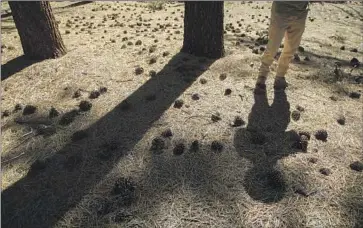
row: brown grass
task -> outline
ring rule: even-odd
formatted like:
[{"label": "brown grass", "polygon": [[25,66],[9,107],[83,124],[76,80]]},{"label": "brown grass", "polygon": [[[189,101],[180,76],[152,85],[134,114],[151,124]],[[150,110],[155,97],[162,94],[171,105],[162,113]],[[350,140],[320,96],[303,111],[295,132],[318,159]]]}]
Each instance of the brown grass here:
[{"label": "brown grass", "polygon": [[[234,44],[239,39],[230,32],[225,36],[226,57],[218,60],[206,60],[179,53],[183,36],[183,6],[179,3],[163,3],[163,9],[152,13],[149,2],[96,2],[66,9],[68,2],[54,3],[53,7],[63,39],[69,51],[64,57],[31,64],[2,81],[2,110],[12,110],[17,103],[38,105],[37,114],[22,118],[21,113],[2,118],[2,160],[13,159],[2,166],[2,222],[10,227],[277,227],[361,227],[363,206],[363,174],[350,169],[349,164],[362,158],[362,102],[347,96],[346,92],[362,90],[361,85],[352,84],[352,78],[363,73],[362,68],[350,72],[350,66],[344,64],[341,68],[346,74],[342,82],[333,81],[334,61],[349,62],[353,56],[363,62],[360,31],[362,24],[358,17],[345,18],[346,13],[331,4],[314,4],[309,15],[315,18],[314,22],[308,22],[302,43],[306,53],[300,53],[301,63],[292,63],[287,77],[291,84],[286,93],[290,109],[276,109],[292,112],[298,104],[306,109],[298,122],[282,115],[272,120],[263,107],[261,112],[253,112],[255,103],[253,89],[260,56],[253,53],[245,44],[255,44],[249,38],[257,38],[256,31],[265,31],[268,21],[256,23],[269,15],[269,2],[242,3],[228,2],[225,13],[226,23],[236,24],[236,20],[245,19],[240,30],[247,35],[239,47]],[[56,119],[46,123],[57,127],[57,134],[47,137],[25,134],[39,126],[39,121],[47,120],[48,111],[52,105],[63,114],[77,107],[81,100],[88,100],[88,92],[105,85],[109,91],[92,101],[93,106],[90,112],[79,116],[68,126],[59,126]],[[16,48],[3,50],[2,67],[23,53],[12,19],[6,18],[2,20],[2,44]],[[288,121],[287,129],[279,133],[266,133],[268,141],[266,145],[252,145],[246,128],[256,119],[267,125]],[[307,153],[289,148],[291,130],[312,132]],[[175,135],[166,141],[166,149],[160,155],[149,151],[152,140],[167,128],[171,128]],[[115,181],[122,177],[129,178],[136,188],[132,194],[111,195]],[[271,190],[270,184],[266,184],[272,171],[278,172],[285,187]],[[119,146],[113,151],[110,160],[100,160],[99,152],[105,150],[105,144],[115,143]],[[138,22],[137,15],[142,12],[142,19],[153,26],[146,32],[135,32],[147,28],[127,27]],[[89,138],[71,143],[71,134],[82,129],[88,130]],[[45,161],[46,169],[35,174],[28,173],[31,165],[37,160]],[[313,135],[317,129],[327,129],[328,142],[317,141]],[[248,123],[244,127],[234,128],[229,125],[238,114]],[[174,144],[185,142],[186,150],[180,157],[173,155]],[[274,98],[272,76],[268,80],[267,100],[271,106]],[[216,139],[225,146],[221,153],[212,151],[210,145]],[[120,111],[119,104],[126,99],[133,105],[129,111]],[[362,6],[355,3],[338,5],[354,14],[350,7],[362,10]],[[200,149],[197,153],[187,149],[195,139],[200,141]],[[173,25],[165,30],[151,32],[157,23]],[[294,192],[298,186],[312,193],[308,198]],[[110,18],[113,13],[119,14],[117,19],[124,27],[109,27],[116,22]],[[173,102],[178,98],[185,100],[182,109],[173,108]],[[209,117],[218,111],[221,115],[221,121],[213,123]],[[326,177],[319,172],[319,168],[329,168],[333,173]],[[67,20],[73,21],[78,15],[81,19],[70,28],[66,27]],[[135,75],[134,69],[138,64],[144,68],[144,74]],[[341,115],[346,116],[346,125],[339,125],[336,120]],[[145,102],[145,95],[156,94],[156,101]],[[77,89],[83,89],[81,98],[71,99]],[[134,43],[140,39],[142,46],[127,46],[128,40]],[[93,22],[96,28],[91,30],[81,24]],[[157,44],[156,52],[149,53],[149,46]],[[148,77],[150,69],[158,73],[155,78]],[[190,99],[195,92],[202,98],[197,101]],[[220,73],[227,73],[226,81],[219,80]],[[231,96],[224,96],[225,88],[231,88]],[[158,57],[155,64],[148,63],[152,56]],[[27,123],[20,125],[13,122],[19,118]],[[312,157],[318,158],[314,165],[307,160]],[[207,78],[207,84],[200,84],[199,78]],[[105,27],[97,27],[106,16]],[[248,24],[252,26],[252,32],[244,32]],[[347,51],[339,50],[343,40]],[[302,61],[305,56],[311,56],[311,62]],[[359,53],[350,52],[350,48],[358,48]],[[170,55],[163,58],[163,51],[169,51]],[[330,96],[336,96],[338,101],[331,100]],[[257,19],[251,20],[251,14],[255,14]]]}]

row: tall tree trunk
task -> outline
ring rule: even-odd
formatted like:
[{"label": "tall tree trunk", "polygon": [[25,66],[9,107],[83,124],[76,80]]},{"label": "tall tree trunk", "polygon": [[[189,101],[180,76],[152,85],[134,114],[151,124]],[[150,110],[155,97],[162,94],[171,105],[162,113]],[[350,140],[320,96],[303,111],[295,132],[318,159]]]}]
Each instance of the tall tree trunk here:
[{"label": "tall tree trunk", "polygon": [[66,49],[63,42],[49,2],[42,1],[38,2],[29,2],[21,1],[23,2],[10,1],[8,2],[12,12],[13,18],[19,34],[25,56],[30,59],[39,59],[39,60],[51,58],[57,58],[66,54]]},{"label": "tall tree trunk", "polygon": [[219,58],[224,56],[223,24],[224,10],[224,1],[202,2],[185,1],[184,31],[184,38],[182,52],[193,54],[197,56],[202,56],[212,58]]}]

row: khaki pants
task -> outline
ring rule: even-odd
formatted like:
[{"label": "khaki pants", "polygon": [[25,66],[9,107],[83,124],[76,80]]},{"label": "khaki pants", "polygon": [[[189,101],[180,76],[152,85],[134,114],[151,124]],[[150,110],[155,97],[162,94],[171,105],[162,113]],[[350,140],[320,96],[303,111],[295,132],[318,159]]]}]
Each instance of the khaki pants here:
[{"label": "khaki pants", "polygon": [[305,25],[307,16],[307,12],[302,15],[296,16],[285,16],[277,14],[275,10],[275,6],[276,5],[272,4],[270,25],[269,28],[269,40],[265,51],[262,57],[261,61],[261,65],[259,71],[259,76],[267,76],[270,70],[270,67],[279,48],[283,38],[285,35],[284,43],[284,47],[281,56],[279,57],[277,71],[275,76],[284,77],[289,67],[289,64],[299,46],[301,41],[302,35],[305,29]]}]

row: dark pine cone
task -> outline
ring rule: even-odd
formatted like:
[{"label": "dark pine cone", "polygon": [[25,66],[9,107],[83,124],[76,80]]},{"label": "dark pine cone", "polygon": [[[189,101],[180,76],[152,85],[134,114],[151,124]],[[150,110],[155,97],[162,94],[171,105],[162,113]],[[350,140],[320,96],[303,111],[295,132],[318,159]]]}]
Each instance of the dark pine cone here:
[{"label": "dark pine cone", "polygon": [[327,140],[328,134],[326,130],[321,129],[321,130],[316,131],[315,136],[317,140],[320,140],[326,142]]},{"label": "dark pine cone", "polygon": [[310,132],[304,131],[300,131],[299,134],[300,137],[304,135],[305,136],[306,136],[309,141],[311,136]]}]

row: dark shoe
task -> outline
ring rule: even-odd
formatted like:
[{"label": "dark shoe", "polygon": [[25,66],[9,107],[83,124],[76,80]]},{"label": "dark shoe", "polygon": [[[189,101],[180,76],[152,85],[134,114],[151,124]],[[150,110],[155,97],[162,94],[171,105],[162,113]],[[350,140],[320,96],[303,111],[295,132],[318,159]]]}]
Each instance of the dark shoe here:
[{"label": "dark shoe", "polygon": [[288,83],[286,82],[285,77],[276,77],[274,83],[274,89],[277,90],[284,90],[288,87]]}]

